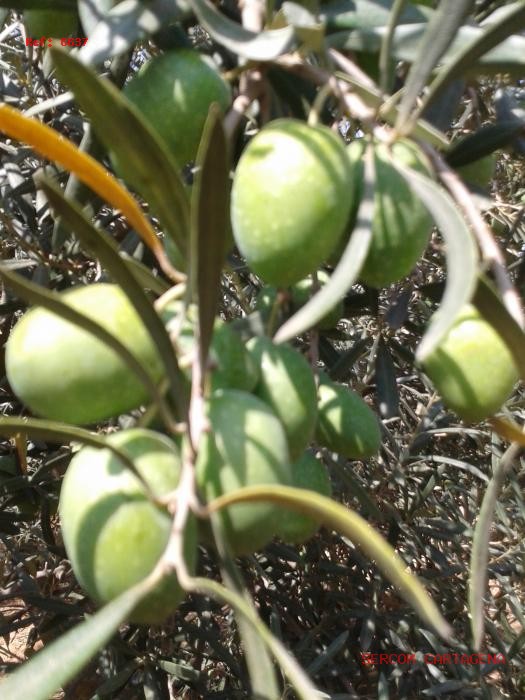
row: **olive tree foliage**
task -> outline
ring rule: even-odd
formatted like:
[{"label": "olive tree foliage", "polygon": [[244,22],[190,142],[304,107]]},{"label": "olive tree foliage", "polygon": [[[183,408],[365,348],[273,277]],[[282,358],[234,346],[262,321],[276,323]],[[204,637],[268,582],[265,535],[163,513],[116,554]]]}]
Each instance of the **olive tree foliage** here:
[{"label": "olive tree foliage", "polygon": [[[522,302],[525,123],[525,4],[479,0],[339,0],[277,3],[194,0],[24,0],[0,2],[0,252],[2,330],[7,338],[5,404],[0,433],[6,437],[3,510],[8,536],[20,533],[23,505],[28,499],[51,557],[64,557],[55,511],[66,466],[79,447],[118,461],[134,484],[134,498],[169,515],[170,528],[161,557],[147,577],[124,586],[120,595],[100,595],[98,603],[37,599],[54,617],[52,641],[0,683],[2,698],[47,698],[83,674],[94,658],[103,659],[99,697],[140,682],[148,698],[189,689],[205,697],[351,697],[372,692],[383,697],[412,697],[429,692],[468,694],[474,687],[487,698],[492,667],[428,668],[422,654],[496,652],[506,657],[497,682],[510,695],[523,691],[523,632],[485,603],[497,588],[521,625],[519,590],[525,510],[519,487],[522,399],[514,383],[525,376]],[[22,344],[20,314],[35,305],[49,332],[67,321],[86,334],[137,384],[134,411],[116,410],[119,384],[107,383],[108,405],[104,405],[103,359],[93,361],[70,404],[94,404],[70,421],[69,395],[37,370],[46,351],[34,338]],[[180,459],[180,481],[173,492],[155,492],[134,454],[105,435],[131,428],[161,431]],[[278,475],[225,487],[225,479],[286,453],[287,446],[324,464],[320,489]],[[187,596],[164,634],[128,624],[168,576]],[[109,310],[67,303],[69,288],[103,282],[117,284],[130,320],[117,329],[108,322]],[[271,537],[280,510],[290,511],[315,539],[293,545]],[[362,667],[360,652],[422,652],[408,669]],[[47,349],[49,362],[79,365],[85,342]],[[183,539],[198,517],[200,563],[188,565]],[[291,400],[297,376],[302,399],[311,383],[310,414]],[[180,628],[191,642],[169,645],[169,659],[163,655],[162,635],[180,639]],[[162,82],[173,67],[184,100]],[[140,322],[144,342],[126,338],[126,328]],[[479,354],[494,352],[468,386]],[[251,381],[251,362],[259,365],[264,378]],[[147,66],[160,59],[165,62],[156,77]],[[264,155],[277,153],[271,177]],[[486,340],[476,350],[472,328]],[[303,158],[294,172],[293,149]],[[204,629],[211,614],[218,629]]]}]

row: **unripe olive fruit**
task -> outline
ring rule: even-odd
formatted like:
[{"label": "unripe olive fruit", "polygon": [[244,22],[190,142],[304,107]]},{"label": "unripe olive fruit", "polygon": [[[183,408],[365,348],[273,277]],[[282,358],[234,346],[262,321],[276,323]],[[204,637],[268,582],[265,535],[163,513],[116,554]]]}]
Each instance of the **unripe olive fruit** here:
[{"label": "unripe olive fruit", "polygon": [[[313,279],[309,277],[296,283],[291,289],[293,304],[297,309],[305,305],[315,293]],[[343,300],[338,300],[335,305],[318,323],[316,327],[322,330],[334,329],[344,312]],[[318,288],[322,288],[329,280],[330,276],[325,270],[318,270],[317,275]]]},{"label": "unripe olive fruit", "polygon": [[76,30],[78,25],[78,16],[76,11],[47,9],[45,10],[25,10],[23,15],[26,28],[28,34],[31,38],[50,37],[56,37],[61,38],[66,37]]},{"label": "unripe olive fruit", "polygon": [[341,385],[333,383],[326,376],[321,376],[318,392],[319,399],[316,435],[317,440],[320,444],[341,455],[353,459],[363,459],[373,456],[378,452],[381,442],[381,434],[378,420],[375,414],[357,393]]},{"label": "unripe olive fruit", "polygon": [[[6,345],[6,372],[11,386],[21,401],[35,413],[49,419],[79,424],[95,423],[140,406],[149,399],[146,389],[124,361],[108,346],[87,331],[40,307],[35,307],[26,313],[13,329]],[[124,293],[118,286],[100,283],[71,289],[60,293],[63,302],[98,323],[120,340],[144,366],[155,382],[163,376],[163,368],[155,346],[140,318]]]},{"label": "unripe olive fruit", "polygon": [[[306,304],[315,293],[313,280],[310,276],[292,285],[287,291],[283,290],[285,300],[276,313],[276,323],[280,323],[282,319],[289,316]],[[278,292],[276,287],[269,285],[262,288],[257,295],[255,307],[261,314],[264,320],[268,321],[274,307]],[[344,312],[343,300],[339,300],[335,305],[314,327],[323,330],[334,329]],[[330,276],[325,270],[317,270],[317,282],[320,289],[330,280]]]},{"label": "unripe olive fruit", "polygon": [[489,186],[495,172],[497,161],[497,156],[494,152],[484,157],[460,167],[457,170],[458,174],[469,184],[480,188],[485,189]]},{"label": "unripe olive fruit", "polygon": [[[171,534],[172,518],[166,509],[151,502],[141,481],[109,448],[83,447],[72,459],[63,481],[59,504],[59,512],[64,544],[76,578],[88,594],[100,604],[110,601],[149,575],[163,554]],[[180,456],[174,443],[165,436],[145,429],[133,429],[109,435],[108,443],[124,452],[133,462],[136,469],[155,497],[162,497],[177,488],[180,474]],[[176,608],[184,596],[174,573],[170,574],[134,609],[130,620],[139,623],[159,623]],[[194,517],[190,516],[184,534],[184,547],[186,563],[190,571],[194,570],[196,555],[196,527]]]},{"label": "unripe olive fruit", "polygon": [[231,103],[231,91],[229,86],[220,75],[211,59],[192,49],[176,49],[154,57],[144,64],[137,74],[128,82],[123,91],[126,97],[131,100],[163,140],[180,167],[195,159],[210,105],[215,101],[225,112]]},{"label": "unripe olive fruit", "polygon": [[277,286],[291,285],[317,269],[335,248],[345,229],[350,208],[349,188],[350,166],[343,143],[334,132],[323,126],[310,126],[295,119],[281,119],[270,123],[259,132],[246,147],[235,172],[231,202],[231,216],[234,237],[238,247],[250,266],[264,281]]},{"label": "unripe olive fruit", "polygon": [[[226,323],[218,317],[214,323],[214,330],[209,355],[209,361],[211,365],[211,384],[212,390],[223,389],[237,389],[251,392],[259,378],[259,370],[246,348],[240,336]],[[173,338],[181,368],[189,381],[191,377],[191,364],[194,354],[197,350],[195,342],[195,329],[197,321],[195,309],[191,308]],[[178,327],[180,315],[183,311],[182,302],[172,302],[161,312],[161,316],[165,322],[167,330]]]},{"label": "unripe olive fruit", "polygon": [[[242,487],[260,485],[291,485],[291,471],[285,432],[280,422],[268,405],[258,398],[245,392],[220,390],[214,393],[209,400],[207,414],[211,430],[204,434],[199,445],[196,473],[197,482],[203,498],[208,502],[220,495],[229,493]],[[235,504],[219,511],[221,526],[232,550],[236,555],[251,553],[263,547],[274,537],[279,507],[267,502],[251,502],[244,504]]]},{"label": "unripe olive fruit", "polygon": [[305,358],[291,347],[284,345],[276,345],[267,337],[252,338],[248,343],[248,348],[260,371],[260,379],[253,392],[269,405],[280,420],[286,433],[291,459],[296,460],[313,438],[317,416],[317,406],[316,387],[312,370]]},{"label": "unripe olive fruit", "polygon": [[[423,254],[427,246],[432,228],[432,220],[425,206],[412,191],[404,178],[392,165],[391,158],[396,162],[428,176],[429,168],[420,150],[408,140],[398,140],[391,146],[390,159],[388,146],[380,142],[374,145],[375,186],[371,244],[360,277],[368,285],[379,288],[395,282],[409,274]],[[363,159],[365,145],[362,139],[352,141],[347,150],[353,173],[354,192],[350,199],[354,204],[349,220],[354,223],[362,193],[364,165]]]},{"label": "unripe olive fruit", "polygon": [[473,423],[478,422],[496,413],[509,397],[519,376],[513,357],[500,335],[479,313],[475,307],[467,304],[457,318],[454,324],[442,342],[425,360],[423,364],[424,369],[446,404],[464,420]]},{"label": "unripe olive fruit", "polygon": [[[332,495],[331,481],[326,466],[307,451],[292,466],[292,486],[309,490],[328,497]],[[292,544],[300,544],[311,538],[319,529],[318,522],[305,515],[283,508],[280,519],[278,534],[283,541]]]}]

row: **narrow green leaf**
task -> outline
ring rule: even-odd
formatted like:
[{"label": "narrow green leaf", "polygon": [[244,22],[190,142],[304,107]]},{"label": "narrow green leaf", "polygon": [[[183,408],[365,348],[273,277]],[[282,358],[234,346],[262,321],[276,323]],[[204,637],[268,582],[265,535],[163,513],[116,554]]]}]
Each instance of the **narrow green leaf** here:
[{"label": "narrow green leaf", "polygon": [[111,602],[92,616],[51,643],[6,678],[0,682],[0,694],[3,700],[18,700],[25,698],[32,700],[47,700],[66,683],[74,678],[105,645],[138,604],[152,588],[152,579],[146,579]]},{"label": "narrow green leaf", "polygon": [[346,293],[356,281],[367,255],[372,235],[372,222],[374,203],[374,185],[375,175],[371,147],[366,150],[364,174],[363,194],[358,213],[356,224],[341,258],[329,280],[313,297],[279,328],[274,338],[274,342],[283,343],[288,341],[316,325],[335,305]]},{"label": "narrow green leaf", "polygon": [[121,252],[121,259],[123,260],[135,277],[140,285],[145,289],[149,289],[158,296],[162,295],[170,289],[170,285],[164,281],[161,277],[154,275],[149,267],[143,263],[126,253]]},{"label": "narrow green leaf", "polygon": [[166,234],[170,236],[182,255],[186,254],[189,232],[189,202],[175,161],[138,111],[111,82],[97,76],[93,70],[84,65],[69,52],[53,48],[52,55],[59,78],[73,90],[76,100],[91,120],[96,134],[110,152],[114,153],[125,176],[149,204],[158,217]]},{"label": "narrow green leaf", "polygon": [[317,51],[322,51],[325,33],[324,23],[321,21],[304,6],[296,2],[286,0],[281,7],[282,14],[288,24],[294,28],[296,36],[303,44],[302,50]]},{"label": "narrow green leaf", "polygon": [[369,490],[363,485],[356,475],[350,464],[348,464],[344,458],[339,458],[337,462],[328,457],[328,466],[331,473],[334,472],[351,495],[358,500],[365,515],[369,515],[379,523],[388,523],[389,519],[384,500],[380,508],[373,495],[371,496]]},{"label": "narrow green leaf", "polygon": [[117,447],[107,443],[105,437],[85,429],[57,422],[34,418],[1,416],[0,421],[0,436],[11,437],[22,434],[26,434],[38,439],[59,444],[77,442],[97,448],[104,449],[109,449],[134,472],[136,471],[133,463],[127,455]]},{"label": "narrow green leaf", "polygon": [[[103,205],[103,200],[99,197],[73,173],[70,173],[64,189],[64,193],[67,198],[71,200],[75,200],[83,206],[85,212],[94,216],[96,210]],[[94,137],[91,124],[86,124],[84,128],[84,133],[79,146],[79,150],[101,162],[105,154],[105,149],[98,139]],[[69,231],[58,218],[54,223],[52,238],[52,249],[54,253],[58,253],[69,236]]]},{"label": "narrow green leaf", "polygon": [[[475,65],[470,70],[475,74],[491,74],[507,72],[521,77],[525,63],[525,37],[517,34],[506,39],[497,46],[479,58]],[[331,47],[346,50],[362,51],[375,53],[379,52],[386,28],[384,26],[337,32],[326,37],[326,44]],[[392,45],[392,52],[395,59],[415,63],[418,59],[418,54],[427,28],[427,24],[405,24],[397,26],[393,36]],[[450,48],[442,57],[440,63],[444,65],[451,61],[458,52],[462,51],[465,45],[470,43],[482,33],[483,29],[479,27],[466,25],[460,27]]]},{"label": "narrow green leaf", "polygon": [[[6,7],[10,9],[17,10],[32,9],[30,10],[48,9],[51,5],[50,0],[0,0],[0,7]],[[74,11],[76,8],[76,0],[53,0],[52,5],[53,9],[60,10],[70,10]]]},{"label": "narrow green leaf", "polygon": [[306,670],[312,675],[318,674],[321,670],[330,661],[344,648],[346,647],[349,635],[349,630],[346,630],[338,635],[330,644],[323,653],[319,654],[308,666]]},{"label": "narrow green leaf", "polygon": [[497,417],[491,417],[488,421],[494,431],[501,437],[510,442],[513,442],[525,447],[525,432],[521,426],[509,418]]},{"label": "narrow green leaf", "polygon": [[241,616],[249,622],[272,654],[289,680],[300,700],[318,700],[320,694],[310,680],[303,669],[280,641],[271,632],[256,613],[241,596],[216,582],[205,578],[194,578],[191,585],[195,591],[226,603],[231,606],[237,615]]},{"label": "narrow green leaf", "polygon": [[138,40],[143,39],[159,31],[161,27],[181,19],[188,14],[186,5],[178,0],[149,0],[146,4],[141,0],[124,0],[112,8],[89,34],[89,41],[83,46],[78,54],[79,59],[85,64],[99,65],[107,59],[124,53],[134,46]]},{"label": "narrow green leaf", "polygon": [[472,234],[448,193],[427,177],[401,166],[393,160],[392,164],[407,181],[411,188],[427,208],[441,232],[446,244],[447,281],[440,307],[434,315],[415,355],[420,363],[436,347],[451,327],[459,311],[465,303],[469,302],[476,287],[478,271],[478,250]]},{"label": "narrow green leaf", "polygon": [[125,686],[131,677],[140,666],[139,660],[135,660],[130,662],[121,670],[113,675],[99,686],[90,700],[103,700],[106,698],[117,697],[118,692]]},{"label": "narrow green leaf", "polygon": [[107,14],[112,8],[116,4],[116,0],[78,0],[78,10],[82,26],[87,36],[92,38],[93,32],[99,22],[104,19]]},{"label": "narrow green leaf", "polygon": [[516,638],[512,643],[506,655],[507,662],[508,662],[521,651],[525,644],[525,630],[522,630]]},{"label": "narrow green leaf", "polygon": [[[355,30],[378,27],[387,27],[392,7],[392,0],[332,0],[321,5],[320,17],[325,21],[330,30],[350,29]],[[401,12],[400,21],[404,24],[426,22],[428,18],[432,16],[433,11],[410,4]]]},{"label": "narrow green leaf", "polygon": [[402,130],[408,121],[419,95],[442,56],[450,46],[467,15],[471,12],[474,6],[474,0],[441,0],[437,10],[430,20],[420,45],[418,55],[411,68],[404,87],[403,97],[400,103],[396,129]]},{"label": "narrow green leaf", "polygon": [[257,33],[245,29],[219,12],[209,0],[187,0],[197,16],[199,21],[214,39],[224,47],[236,54],[245,58],[256,61],[270,61],[292,49],[295,42],[293,26],[275,30],[267,30]]},{"label": "narrow green leaf", "polygon": [[500,460],[488,485],[481,506],[473,537],[469,573],[468,591],[469,611],[471,621],[472,645],[475,650],[479,651],[483,642],[484,622],[484,598],[487,582],[487,568],[489,553],[490,533],[492,525],[497,498],[506,475],[512,466],[515,459],[522,448],[517,445],[512,445],[506,452]]},{"label": "narrow green leaf", "polygon": [[493,285],[484,275],[480,275],[477,287],[472,300],[481,314],[495,329],[502,337],[512,354],[522,380],[525,380],[525,334],[506,308]]},{"label": "narrow green leaf", "polygon": [[470,42],[465,44],[461,50],[440,70],[426,93],[418,110],[420,114],[436,97],[449,82],[456,77],[462,75],[482,56],[513,34],[517,33],[525,27],[525,4],[521,0],[501,9],[497,21],[484,27],[479,35]]},{"label": "narrow green leaf", "polygon": [[[237,620],[239,636],[244,650],[246,664],[250,679],[251,695],[262,700],[272,700],[280,695],[275,670],[262,637],[249,618],[241,614]],[[259,620],[253,599],[243,579],[242,574],[236,564],[227,539],[224,534],[222,520],[215,514],[210,517],[210,524],[220,564],[220,573],[226,590],[239,599],[255,620]]]},{"label": "narrow green leaf", "polygon": [[380,87],[382,93],[390,93],[390,84],[393,80],[395,74],[393,70],[392,49],[392,42],[396,26],[400,22],[408,0],[394,0],[392,6],[389,16],[385,34],[384,34],[379,55]]},{"label": "narrow green leaf", "polygon": [[380,413],[383,418],[391,418],[399,415],[399,394],[396,380],[395,367],[389,350],[384,340],[380,338],[377,349],[375,364],[375,371],[377,398]]},{"label": "narrow green leaf", "polygon": [[162,401],[157,387],[146,370],[132,352],[113,335],[98,323],[64,303],[56,292],[51,292],[15,273],[10,272],[5,266],[0,264],[0,277],[4,279],[7,285],[21,298],[31,304],[42,307],[81,328],[85,331],[95,336],[109,347],[123,360],[142,383],[155,402]]},{"label": "narrow green leaf", "polygon": [[79,240],[83,246],[99,260],[126,294],[149,333],[163,362],[170,384],[173,401],[177,409],[178,419],[183,420],[185,413],[185,407],[182,403],[182,380],[174,350],[164,324],[131,270],[121,257],[117,246],[110,236],[100,229],[96,229],[84,215],[78,206],[65,198],[61,191],[50,181],[42,179],[37,183],[43,190],[52,208]]},{"label": "narrow green leaf", "polygon": [[[336,76],[351,84],[356,93],[371,107],[378,110],[381,118],[391,125],[394,125],[398,114],[398,109],[397,105],[385,102],[379,91],[364,85],[350,76],[343,73],[337,72]],[[447,149],[449,146],[449,142],[445,135],[429,123],[423,119],[419,119],[413,131],[413,136],[430,144],[438,149]]]},{"label": "narrow green leaf", "polygon": [[349,349],[344,351],[338,355],[337,359],[329,368],[328,373],[331,379],[342,382],[348,378],[354,365],[364,352],[370,342],[370,337],[358,339]]},{"label": "narrow green leaf", "polygon": [[337,531],[348,538],[355,544],[375,563],[382,573],[398,590],[400,594],[416,611],[425,622],[429,624],[445,639],[450,639],[451,629],[421,583],[408,569],[407,565],[383,537],[374,530],[361,516],[329,498],[306,490],[283,486],[256,486],[237,490],[214,500],[208,506],[211,513],[235,503],[263,500],[281,504],[297,512],[307,515],[325,526]]},{"label": "narrow green leaf", "polygon": [[201,359],[201,366],[205,367],[213,332],[213,327],[220,296],[220,277],[225,258],[229,216],[229,151],[227,139],[223,126],[221,111],[217,104],[213,104],[210,108],[197,156],[197,165],[198,169],[194,184],[191,205],[192,242],[191,251],[192,285],[196,286],[199,312],[199,344]]},{"label": "narrow green leaf", "polygon": [[[250,679],[251,695],[262,700],[272,700],[279,695],[279,690],[275,670],[263,639],[258,630],[245,616],[240,615],[237,620],[239,634],[243,648]],[[237,595],[252,612],[253,618],[257,618],[256,608],[251,595],[233,558],[228,550],[225,539],[220,528],[220,543],[217,534],[218,521],[213,521],[213,528],[214,535],[221,561],[221,575],[226,589]]]},{"label": "narrow green leaf", "polygon": [[475,132],[455,142],[446,155],[446,160],[451,167],[456,168],[466,165],[492,153],[497,150],[511,145],[518,135],[524,132],[525,122],[520,122],[516,120],[509,120],[483,126]]}]

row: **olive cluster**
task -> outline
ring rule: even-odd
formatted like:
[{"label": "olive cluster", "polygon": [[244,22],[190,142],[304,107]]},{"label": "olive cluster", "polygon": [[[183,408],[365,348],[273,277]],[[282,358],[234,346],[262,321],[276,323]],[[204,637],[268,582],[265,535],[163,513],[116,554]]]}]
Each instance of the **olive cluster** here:
[{"label": "olive cluster", "polygon": [[[246,486],[294,486],[331,496],[331,478],[314,451],[321,447],[350,459],[365,459],[379,452],[381,437],[378,419],[359,394],[332,381],[292,345],[274,343],[268,336],[253,337],[245,344],[231,325],[217,318],[211,344],[205,408],[206,425],[196,449],[195,476],[199,495],[204,504]],[[266,319],[275,311],[278,295],[284,295],[292,311],[304,305],[317,287],[330,283],[323,265],[336,263],[353,232],[362,195],[364,138],[346,146],[333,130],[292,119],[278,119],[265,126],[247,145],[235,169],[231,197],[231,222],[234,241],[252,271],[265,282],[256,305]],[[66,473],[60,497],[60,513],[64,543],[79,582],[94,599],[105,603],[151,573],[169,541],[173,517],[163,504],[178,487],[185,439],[140,427],[110,434],[106,448],[83,447],[75,454]],[[79,425],[93,425],[149,403],[148,389],[121,356],[94,335],[43,308],[33,308],[16,325],[6,346],[6,370],[12,388],[29,409],[43,418]],[[150,123],[179,167],[194,159],[211,101],[228,108],[232,91],[208,60],[186,48],[154,57],[127,85],[124,93]],[[370,141],[375,183],[371,242],[360,278],[374,287],[386,286],[410,273],[427,246],[432,225],[428,213],[394,165],[394,161],[429,176],[428,164],[417,145],[403,139],[391,145]],[[427,359],[426,370],[449,405],[467,420],[480,420],[497,410],[509,395],[518,373],[502,340],[471,306],[467,308],[440,347]],[[61,292],[62,302],[98,323],[117,338],[147,372],[152,383],[161,388],[166,384],[164,365],[155,344],[125,293],[116,285],[100,283]],[[274,536],[290,543],[302,543],[317,531],[312,519],[267,502],[229,504],[215,516],[229,548],[236,556],[262,549]],[[176,301],[159,312],[173,342],[188,400],[191,386],[191,369],[196,352],[196,315],[193,308]],[[136,622],[157,622],[176,607],[184,593],[172,573],[133,611]],[[198,542],[210,543],[212,537],[209,525],[198,526],[190,514],[183,538],[188,571],[194,571]],[[334,327],[343,312],[340,299],[317,325],[319,329]]]},{"label": "olive cluster", "polygon": [[[204,503],[246,485],[286,485],[309,489],[330,496],[331,488],[328,471],[309,449],[316,444],[354,459],[375,455],[380,445],[379,424],[373,412],[357,394],[321,375],[317,387],[314,371],[303,355],[291,346],[274,344],[268,337],[254,337],[245,345],[232,326],[217,318],[211,343],[209,388],[206,409],[209,426],[198,447],[196,478],[199,493]],[[78,579],[90,596],[105,602],[146,576],[160,557],[170,537],[171,518],[166,509],[148,497],[144,483],[157,500],[176,489],[181,471],[181,442],[157,431],[134,427],[109,435],[107,448],[82,447],[73,457],[63,482],[59,508],[65,546]],[[138,407],[149,401],[144,388],[123,359],[94,335],[38,306],[27,312],[13,330],[6,347],[6,363],[9,382],[23,403],[39,416],[72,424],[94,424]],[[63,301],[113,333],[139,360],[157,385],[163,385],[164,369],[156,348],[130,301],[117,285],[100,283],[60,292]],[[314,534],[318,526],[307,516],[285,511],[269,503],[231,505],[219,512],[223,532],[233,553],[242,555],[263,548],[275,535],[290,543],[302,542]],[[195,309],[174,301],[160,313],[173,340],[186,387],[189,392],[191,364],[195,351]],[[180,601],[182,593],[175,578],[171,576],[135,611],[134,620],[144,622],[158,621]],[[191,515],[185,532],[188,567],[193,570],[198,539],[210,542],[209,527],[197,528]],[[125,453],[133,463],[137,473],[133,473],[119,457],[115,449]]]}]

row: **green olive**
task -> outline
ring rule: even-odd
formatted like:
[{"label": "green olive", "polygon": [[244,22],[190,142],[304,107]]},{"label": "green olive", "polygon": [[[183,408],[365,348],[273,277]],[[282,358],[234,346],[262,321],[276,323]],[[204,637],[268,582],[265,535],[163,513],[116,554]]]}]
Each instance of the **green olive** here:
[{"label": "green olive", "polygon": [[375,455],[379,450],[381,443],[381,434],[378,419],[374,413],[357,393],[343,386],[330,381],[327,377],[321,375],[319,389],[318,420],[316,434],[317,441],[322,445],[337,453],[351,459],[365,459]]},{"label": "green olive", "polygon": [[220,75],[211,59],[194,50],[188,49],[176,49],[152,58],[144,64],[136,75],[128,82],[123,91],[125,96],[135,105],[163,140],[180,167],[195,159],[210,105],[215,101],[225,112],[231,103],[231,91],[229,86]]},{"label": "green olive", "polygon": [[303,356],[291,347],[284,345],[274,345],[269,338],[258,337],[249,341],[248,346],[250,352],[260,370],[260,379],[253,392],[270,406],[281,421],[287,436],[291,459],[297,459],[307,446],[313,437],[317,418],[317,409],[316,388],[312,369]]},{"label": "green olive", "polygon": [[518,371],[511,353],[500,335],[479,313],[475,307],[466,304],[445,338],[423,363],[424,369],[446,404],[452,409],[465,421],[476,423],[496,413],[509,397],[519,377]]},{"label": "green olive", "polygon": [[[129,367],[113,350],[93,335],[43,308],[35,307],[26,313],[13,329],[6,345],[6,372],[11,386],[22,402],[35,413],[49,419],[78,424],[96,423],[138,407],[150,400],[146,389]],[[149,373],[153,381],[157,382],[163,377],[163,366],[149,334],[124,292],[116,285],[100,283],[72,289],[59,293],[63,302],[98,323],[118,338],[135,356]]]},{"label": "green olive", "polygon": [[[291,477],[288,449],[284,430],[278,419],[266,403],[260,399],[244,392],[232,390],[228,391],[219,390],[210,397],[207,412],[210,429],[200,441],[196,469],[196,477],[200,491],[206,502],[245,486],[291,484]],[[279,507],[268,502],[236,504],[219,511],[220,524],[232,550],[237,555],[250,553],[262,548],[271,540],[275,533]]]},{"label": "green olive", "polygon": [[[292,466],[292,485],[297,488],[306,489],[327,497],[331,497],[332,491],[330,477],[324,464],[310,453],[306,451]],[[281,539],[290,544],[300,544],[311,538],[319,529],[318,522],[305,515],[283,508],[281,515],[278,535]]]},{"label": "green olive", "polygon": [[[151,502],[141,481],[109,448],[83,447],[73,458],[67,470],[61,489],[59,511],[64,544],[74,572],[80,584],[93,599],[101,603],[110,601],[146,577],[152,571],[165,550],[172,528],[172,518],[166,509]],[[180,473],[180,457],[176,445],[167,437],[145,429],[132,429],[110,435],[107,439],[109,444],[121,450],[132,460],[137,471],[154,495],[160,497],[172,492],[178,485]],[[184,595],[175,575],[171,574],[162,579],[157,586],[133,611],[130,621],[142,623],[159,623],[178,606]],[[196,558],[196,523],[191,515],[184,534],[184,544],[186,563],[190,571],[194,570]]]},{"label": "green olive", "polygon": [[345,230],[351,203],[349,196],[350,165],[342,141],[334,132],[323,126],[310,126],[295,119],[280,119],[268,124],[248,144],[237,166],[232,190],[231,213],[233,232],[236,243],[250,266],[264,281],[277,286],[287,286],[297,282],[318,268],[333,251]]}]

